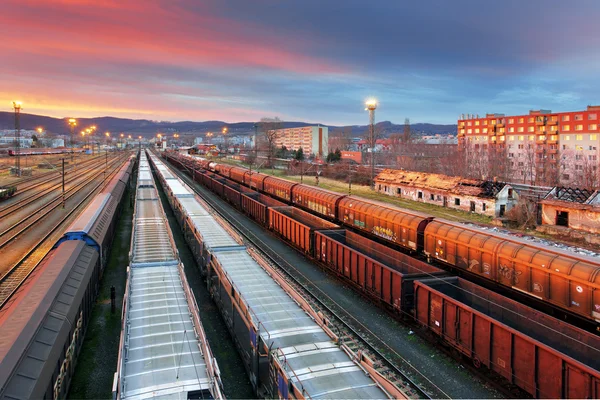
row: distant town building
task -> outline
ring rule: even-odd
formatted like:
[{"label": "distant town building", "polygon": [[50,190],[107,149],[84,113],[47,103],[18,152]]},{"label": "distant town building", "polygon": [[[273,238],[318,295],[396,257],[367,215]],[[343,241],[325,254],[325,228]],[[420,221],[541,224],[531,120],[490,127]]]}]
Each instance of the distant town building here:
[{"label": "distant town building", "polygon": [[600,106],[588,106],[586,110],[580,111],[554,113],[549,110],[532,110],[526,115],[505,116],[504,114],[487,114],[483,117],[472,115],[463,115],[458,121],[458,132],[459,148],[464,151],[465,161],[471,169],[471,175],[480,175],[486,178],[497,176],[503,179],[509,178],[518,182],[551,186],[561,184],[566,186],[599,187],[599,170],[598,165],[600,144],[599,125]]},{"label": "distant town building", "polygon": [[286,128],[276,130],[276,134],[274,142],[275,147],[279,148],[284,146],[289,150],[297,150],[301,147],[304,154],[308,155],[313,154],[320,157],[326,157],[328,153],[328,128],[325,126],[305,126],[307,127]]},{"label": "distant town building", "polygon": [[[14,146],[16,142],[16,137],[12,136],[3,136],[5,137],[0,137],[0,145],[5,145]],[[34,143],[33,142],[32,138],[24,137],[19,137],[20,148],[21,147],[30,147]]]},{"label": "distant town building", "polygon": [[504,183],[427,173],[392,169],[384,169],[375,179],[375,187],[377,191],[391,196],[405,198],[412,200],[494,217],[501,217],[518,202],[518,193],[509,185]]}]

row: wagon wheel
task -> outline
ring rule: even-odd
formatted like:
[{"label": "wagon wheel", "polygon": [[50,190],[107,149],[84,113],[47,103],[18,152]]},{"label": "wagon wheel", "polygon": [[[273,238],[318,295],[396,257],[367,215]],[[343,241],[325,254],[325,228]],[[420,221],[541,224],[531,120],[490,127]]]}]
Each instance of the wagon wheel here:
[{"label": "wagon wheel", "polygon": [[473,365],[477,368],[479,369],[480,368],[482,364],[481,365],[481,361],[478,357],[474,357],[473,360]]}]

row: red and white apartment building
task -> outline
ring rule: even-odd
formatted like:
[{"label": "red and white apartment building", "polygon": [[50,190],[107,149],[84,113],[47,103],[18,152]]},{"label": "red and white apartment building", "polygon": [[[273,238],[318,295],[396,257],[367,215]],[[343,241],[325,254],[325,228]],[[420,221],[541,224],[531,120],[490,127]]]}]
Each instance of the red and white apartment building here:
[{"label": "red and white apartment building", "polygon": [[[599,124],[600,106],[589,106],[583,111],[553,113],[549,110],[533,110],[525,115],[506,116],[502,114],[488,114],[484,117],[469,115],[463,116],[458,121],[458,137],[459,147],[465,154],[467,164],[473,166],[478,164],[487,165],[487,171],[502,171],[497,178],[508,181],[550,186],[560,185],[569,186],[598,186],[600,137]],[[491,179],[495,177],[492,172],[486,179]]]}]

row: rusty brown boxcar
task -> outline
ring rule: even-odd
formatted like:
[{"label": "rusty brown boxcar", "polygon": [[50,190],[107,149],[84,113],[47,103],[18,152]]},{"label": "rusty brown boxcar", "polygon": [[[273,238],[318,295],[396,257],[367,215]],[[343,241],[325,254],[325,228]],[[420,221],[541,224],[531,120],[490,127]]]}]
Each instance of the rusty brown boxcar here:
[{"label": "rusty brown boxcar", "polygon": [[215,169],[215,170],[218,174],[227,178],[231,177],[230,176],[230,170],[235,167],[234,166],[223,164],[216,164]]},{"label": "rusty brown boxcar", "polygon": [[283,237],[294,245],[308,254],[313,255],[313,240],[315,231],[320,230],[326,230],[339,229],[339,226],[294,207],[290,206],[284,207],[271,207],[268,209],[269,215],[269,228]]},{"label": "rusty brown boxcar", "polygon": [[225,181],[224,179],[218,177],[214,177],[211,182],[211,187],[212,191],[218,195],[219,197],[223,197],[223,189]]},{"label": "rusty brown boxcar", "polygon": [[361,235],[347,230],[335,230],[331,231],[319,231],[315,232],[314,257],[338,275],[349,281],[361,291],[393,308],[398,311],[411,311],[413,307],[413,283],[415,279],[446,275],[445,271],[401,253],[381,244],[368,239]]},{"label": "rusty brown boxcar", "polygon": [[292,188],[297,185],[297,183],[290,181],[274,177],[268,176],[264,181],[263,191],[279,199],[288,203],[291,203]]},{"label": "rusty brown boxcar", "polygon": [[600,267],[597,260],[570,252],[530,242],[526,242],[518,238],[482,230],[452,222],[436,219],[425,228],[425,245],[424,252],[428,257],[435,258],[457,267],[477,274],[506,286],[520,291],[600,323]]},{"label": "rusty brown boxcar", "polygon": [[248,171],[244,177],[244,183],[249,187],[255,190],[262,191],[264,188],[264,182],[268,175],[264,174],[254,171]]},{"label": "rusty brown boxcar", "polygon": [[334,219],[336,216],[336,207],[341,198],[346,196],[338,193],[302,184],[298,184],[292,187],[292,200],[293,204],[312,211],[328,219]]},{"label": "rusty brown boxcar", "polygon": [[525,306],[460,278],[431,279],[415,282],[415,319],[460,352],[471,358],[476,366],[484,365],[537,398],[598,398],[600,394],[600,337]]},{"label": "rusty brown boxcar", "polygon": [[425,227],[434,217],[411,211],[393,208],[386,204],[373,201],[369,201],[351,196],[341,198],[338,204],[338,211],[337,219],[338,221],[401,246],[410,250],[419,251],[423,248],[423,231]]},{"label": "rusty brown boxcar", "polygon": [[280,207],[285,206],[285,204],[268,196],[256,192],[254,193],[242,193],[241,198],[241,210],[246,214],[259,223],[266,227],[269,227],[268,220],[269,215],[268,210],[269,207]]},{"label": "rusty brown boxcar", "polygon": [[248,171],[248,169],[239,167],[234,167],[230,169],[229,174],[230,179],[238,183],[242,184],[246,183],[244,181],[244,176]]},{"label": "rusty brown boxcar", "polygon": [[231,181],[225,181],[223,187],[223,198],[236,207],[236,208],[240,208],[241,202],[241,190],[242,190],[240,185]]}]

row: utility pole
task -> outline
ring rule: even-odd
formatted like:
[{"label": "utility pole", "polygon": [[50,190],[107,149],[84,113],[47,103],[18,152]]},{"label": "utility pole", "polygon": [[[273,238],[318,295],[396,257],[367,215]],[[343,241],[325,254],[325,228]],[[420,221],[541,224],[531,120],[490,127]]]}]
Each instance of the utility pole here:
[{"label": "utility pole", "polygon": [[15,132],[15,174],[19,177],[21,177],[20,158],[20,112],[22,108],[21,102],[17,101],[13,101],[14,114]]},{"label": "utility pole", "polygon": [[77,120],[73,118],[69,118],[68,122],[70,126],[71,134],[70,138],[71,158],[71,162],[73,165],[73,144],[74,128],[77,124]]},{"label": "utility pole", "polygon": [[374,153],[375,141],[375,111],[377,107],[377,100],[371,99],[366,102],[366,108],[369,112],[369,123],[371,154],[371,189],[374,190],[375,188],[374,175],[375,177],[375,161],[374,157],[375,157]]},{"label": "utility pole", "polygon": [[348,173],[349,171],[349,180],[348,195],[351,195],[352,176],[352,174],[351,163],[349,159],[348,161],[349,168]]}]

